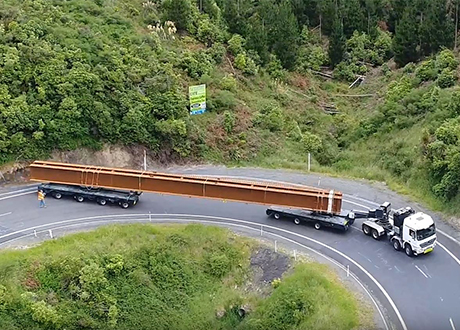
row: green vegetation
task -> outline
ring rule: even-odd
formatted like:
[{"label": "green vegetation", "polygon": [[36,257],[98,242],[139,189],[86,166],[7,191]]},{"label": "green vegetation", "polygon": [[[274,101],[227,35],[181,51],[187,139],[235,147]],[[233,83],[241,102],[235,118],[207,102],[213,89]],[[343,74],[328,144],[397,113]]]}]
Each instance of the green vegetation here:
[{"label": "green vegetation", "polygon": [[[0,252],[0,328],[5,330],[16,329],[233,329],[303,329],[312,327],[316,329],[354,329],[361,323],[357,302],[330,271],[324,266],[312,263],[298,265],[279,280],[274,281],[267,298],[254,291],[245,290],[247,282],[251,281],[250,256],[255,243],[220,228],[197,225],[179,226],[126,225],[102,227],[93,232],[73,235],[47,242],[28,251]],[[242,318],[238,312],[241,306],[249,306],[247,315]]]},{"label": "green vegetation", "polygon": [[[167,0],[163,1],[113,0],[32,1],[6,0],[0,4],[0,163],[48,157],[53,149],[70,150],[82,147],[99,148],[105,143],[146,146],[157,158],[168,161],[190,160],[242,165],[255,165],[304,169],[307,152],[313,153],[314,171],[323,171],[385,181],[429,202],[435,208],[457,212],[460,198],[458,167],[459,148],[457,98],[457,57],[450,49],[455,43],[458,1],[434,0],[341,0],[294,0],[247,2],[224,0]],[[199,116],[188,115],[188,86],[199,83],[207,84],[207,113]],[[360,75],[367,75],[365,84],[350,92],[348,87]],[[377,94],[370,98],[345,98],[339,94]],[[337,108],[339,114],[332,116],[323,110]],[[318,71],[336,79],[326,80],[317,75]]]}]

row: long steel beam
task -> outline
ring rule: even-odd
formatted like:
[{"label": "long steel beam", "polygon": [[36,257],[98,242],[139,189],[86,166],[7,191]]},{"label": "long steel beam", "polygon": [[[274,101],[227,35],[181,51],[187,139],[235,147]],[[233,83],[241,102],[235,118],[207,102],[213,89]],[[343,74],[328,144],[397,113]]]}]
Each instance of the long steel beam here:
[{"label": "long steel beam", "polygon": [[36,161],[30,165],[30,180],[40,182],[50,182],[68,184],[150,192],[156,193],[225,200],[268,205],[277,205],[297,208],[333,214],[340,214],[342,204],[342,193],[338,192],[315,188],[291,186],[269,183],[191,176],[125,169],[81,165],[44,161]]}]

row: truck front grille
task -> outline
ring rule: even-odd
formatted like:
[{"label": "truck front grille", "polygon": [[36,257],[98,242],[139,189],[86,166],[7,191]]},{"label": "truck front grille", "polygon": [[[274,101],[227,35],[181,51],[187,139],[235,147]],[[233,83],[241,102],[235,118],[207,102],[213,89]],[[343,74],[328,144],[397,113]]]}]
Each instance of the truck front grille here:
[{"label": "truck front grille", "polygon": [[430,240],[421,244],[420,243],[421,248],[424,248],[434,243],[435,239],[436,238],[434,238]]}]

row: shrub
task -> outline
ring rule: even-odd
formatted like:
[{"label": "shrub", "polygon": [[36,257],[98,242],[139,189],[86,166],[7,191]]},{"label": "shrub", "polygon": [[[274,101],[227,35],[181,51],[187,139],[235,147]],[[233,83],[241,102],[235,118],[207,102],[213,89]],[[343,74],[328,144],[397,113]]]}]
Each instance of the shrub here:
[{"label": "shrub", "polygon": [[229,134],[233,131],[236,121],[235,115],[232,112],[226,111],[225,110],[224,115],[223,126],[226,132]]},{"label": "shrub", "polygon": [[245,41],[245,40],[242,36],[238,34],[234,34],[230,40],[228,42],[228,48],[231,54],[235,56],[236,56],[241,53],[244,53]]},{"label": "shrub", "polygon": [[417,77],[423,81],[435,80],[437,77],[438,72],[435,66],[435,62],[432,60],[428,60],[421,63],[416,71],[416,77]]},{"label": "shrub", "polygon": [[443,69],[438,77],[437,82],[438,86],[442,88],[446,88],[454,86],[456,81],[456,77],[454,71],[448,68],[444,68],[446,69]]},{"label": "shrub", "polygon": [[218,91],[212,98],[213,109],[218,110],[216,111],[229,110],[234,109],[237,104],[237,100],[232,92],[225,90],[221,91]]},{"label": "shrub", "polygon": [[242,71],[246,69],[246,65],[247,59],[244,53],[239,53],[235,58],[235,67],[238,69],[242,70]]},{"label": "shrub", "polygon": [[214,253],[209,257],[208,264],[208,273],[217,278],[221,278],[227,274],[230,270],[230,268],[231,264],[229,259],[226,254]]},{"label": "shrub", "polygon": [[309,132],[304,132],[302,137],[301,140],[302,147],[304,152],[311,153],[315,153],[320,151],[322,147],[322,142],[320,138],[316,135]]},{"label": "shrub", "polygon": [[52,307],[48,305],[42,300],[43,301],[36,302],[31,304],[32,313],[32,317],[34,321],[44,324],[48,326],[56,326],[59,321],[59,316],[55,309]]},{"label": "shrub", "polygon": [[281,61],[274,55],[270,55],[270,62],[268,63],[266,68],[269,74],[275,79],[281,79],[285,77],[286,73],[282,66]]},{"label": "shrub", "polygon": [[235,92],[237,88],[237,84],[236,79],[232,76],[234,75],[226,75],[225,77],[221,79],[220,83],[220,87],[225,90],[232,91],[230,92]]},{"label": "shrub", "polygon": [[440,71],[445,69],[456,70],[459,64],[458,60],[456,59],[454,54],[451,50],[447,49],[443,49],[436,57],[435,64],[437,70]]},{"label": "shrub", "polygon": [[226,49],[224,45],[222,43],[216,42],[206,51],[209,56],[213,59],[215,63],[219,64],[222,63],[223,60],[226,53]]},{"label": "shrub", "polygon": [[210,48],[214,43],[223,41],[223,36],[220,29],[212,22],[211,22],[206,14],[205,14],[200,17],[198,21],[197,36],[198,40],[204,43]]}]

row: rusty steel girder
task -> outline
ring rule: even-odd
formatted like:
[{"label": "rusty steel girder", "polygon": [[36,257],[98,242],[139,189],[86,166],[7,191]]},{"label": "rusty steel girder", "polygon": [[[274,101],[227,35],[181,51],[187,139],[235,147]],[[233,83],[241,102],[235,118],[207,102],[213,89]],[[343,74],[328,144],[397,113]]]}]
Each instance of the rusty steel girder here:
[{"label": "rusty steel girder", "polygon": [[149,192],[194,197],[198,197],[259,204],[284,206],[332,214],[340,214],[342,203],[342,193],[330,190],[269,183],[191,176],[125,169],[62,163],[46,161],[36,161],[30,165],[30,181],[46,182],[117,189]]}]

